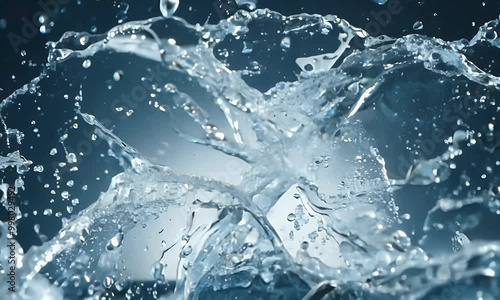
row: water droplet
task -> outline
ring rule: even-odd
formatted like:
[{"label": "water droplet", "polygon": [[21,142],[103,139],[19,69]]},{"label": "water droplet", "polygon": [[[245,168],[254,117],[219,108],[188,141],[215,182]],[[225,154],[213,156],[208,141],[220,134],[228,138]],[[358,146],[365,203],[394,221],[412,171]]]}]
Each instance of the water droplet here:
[{"label": "water droplet", "polygon": [[185,257],[190,255],[192,252],[192,247],[189,245],[187,245],[182,251],[182,255]]},{"label": "water droplet", "polygon": [[42,165],[38,165],[34,167],[34,171],[39,173],[43,172],[44,168]]},{"label": "water droplet", "polygon": [[291,222],[295,220],[296,219],[296,215],[292,213],[291,213],[287,216],[287,220]]},{"label": "water droplet", "polygon": [[249,43],[245,41],[243,42],[244,46],[242,52],[244,54],[250,54],[253,50],[253,44],[251,43]]},{"label": "water droplet", "polygon": [[453,143],[456,144],[457,144],[466,140],[467,140],[468,136],[467,132],[466,132],[462,130],[458,130],[454,132],[453,137]]},{"label": "water droplet", "polygon": [[77,159],[75,154],[73,153],[68,153],[66,157],[68,163],[72,164],[77,162]]},{"label": "water droplet", "polygon": [[110,251],[115,249],[121,246],[123,241],[123,234],[121,230],[120,230],[111,238],[106,247],[106,249]]},{"label": "water droplet", "polygon": [[54,148],[52,150],[51,148],[50,155],[53,156],[56,154],[57,154],[57,150],[58,149]]},{"label": "water droplet", "polygon": [[119,71],[114,72],[113,76],[113,80],[116,81],[120,81],[123,75],[123,71],[121,70],[117,70]]},{"label": "water droplet", "polygon": [[281,41],[280,45],[282,49],[284,49],[285,50],[290,48],[291,44],[291,42],[290,37],[284,37]]},{"label": "water droplet", "polygon": [[309,247],[309,243],[307,241],[303,241],[300,246],[301,249],[303,250],[307,250]]},{"label": "water droplet", "polygon": [[158,262],[154,264],[151,271],[152,274],[154,279],[158,281],[164,281],[163,271],[165,266],[162,262]]},{"label": "water droplet", "polygon": [[82,46],[84,46],[88,43],[88,39],[89,40],[87,36],[84,36],[80,38],[79,41]]},{"label": "water droplet", "polygon": [[103,281],[103,285],[106,289],[110,289],[113,285],[114,283],[114,279],[112,277],[108,276],[106,276]]},{"label": "water droplet", "polygon": [[393,235],[393,239],[394,239],[396,245],[405,250],[406,249],[411,246],[411,239],[407,236],[405,232],[401,230],[397,230]]},{"label": "water droplet", "polygon": [[423,23],[420,21],[418,21],[414,23],[413,28],[415,30],[422,30],[423,28]]},{"label": "water droplet", "polygon": [[91,65],[91,61],[87,59],[88,60],[85,60],[82,64],[83,68],[89,68]]},{"label": "water droplet", "polygon": [[160,10],[163,16],[166,17],[170,17],[174,14],[177,9],[179,5],[179,0],[161,0],[160,3]]}]

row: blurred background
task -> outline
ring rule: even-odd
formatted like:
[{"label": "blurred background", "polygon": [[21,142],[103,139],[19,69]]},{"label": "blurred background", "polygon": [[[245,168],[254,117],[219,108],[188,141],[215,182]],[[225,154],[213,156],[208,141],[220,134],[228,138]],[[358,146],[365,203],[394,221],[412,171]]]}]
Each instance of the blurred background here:
[{"label": "blurred background", "polygon": [[[103,33],[119,23],[136,20],[141,20],[160,15],[159,4],[157,0],[125,0],[121,1],[93,0],[56,1],[58,8],[53,15],[38,14],[40,7],[51,1],[3,0],[0,4],[0,99],[6,98],[15,90],[39,75],[47,58],[46,42],[58,40],[66,31]],[[61,164],[66,158],[57,157],[65,152],[60,148],[53,154],[51,146],[43,153],[25,143],[23,152],[37,165],[44,165],[45,169],[38,178],[38,185],[26,183],[25,190],[18,195],[21,211],[26,215],[18,225],[18,241],[26,252],[32,245],[38,245],[54,236],[61,227],[61,218],[68,217],[91,204],[108,188],[112,176],[122,169],[112,157],[99,155],[107,152],[107,145],[93,143],[90,131],[83,130],[79,138],[92,144],[93,164],[78,162],[79,173],[73,176],[69,167]],[[497,18],[500,11],[500,2],[496,0],[480,1],[457,0],[452,2],[421,0],[394,0],[402,10],[382,23],[377,19],[384,7],[370,0],[329,1],[321,0],[295,0],[281,1],[259,0],[257,7],[270,9],[286,15],[302,13],[334,14],[365,30],[374,35],[386,35],[397,37],[412,33],[418,33],[447,40],[470,39],[485,22]],[[155,161],[169,166],[175,170],[198,175],[206,175],[203,170],[210,169],[214,178],[236,184],[240,180],[238,175],[246,170],[246,166],[239,161],[214,152],[209,154],[203,148],[188,143],[161,127],[155,127],[157,123],[152,116],[150,122],[128,123],[138,132],[149,130],[148,142],[144,144],[143,137],[128,132],[126,128],[121,128],[117,135]],[[179,221],[174,210],[157,219],[128,233],[124,241],[124,259],[135,263],[128,265],[128,270],[138,279],[149,278],[151,266],[158,258],[156,254],[166,246],[163,242],[174,239],[168,229]],[[215,0],[182,0],[176,14],[192,24],[215,23],[232,12],[219,11]],[[66,121],[49,108],[57,103],[44,103],[44,117],[54,121],[45,128],[37,127],[37,131],[31,130],[32,134],[43,133],[42,140],[47,139],[47,145],[53,145],[64,133],[59,129]],[[490,66],[492,52],[474,54],[474,63],[496,75],[500,75],[500,67]],[[25,121],[20,118],[36,121],[35,114],[40,103],[27,103],[23,112],[33,111],[31,115],[23,115],[8,121],[11,127],[20,128]],[[115,73],[115,69],[110,68],[108,73],[102,71],[103,67],[84,80],[96,85],[105,84]],[[12,183],[18,177],[12,169],[0,173],[3,182]],[[64,179],[61,183],[46,187],[57,168]],[[133,65],[147,62],[131,60],[121,71],[125,74],[133,73]],[[66,74],[62,73],[61,78],[55,78],[50,83],[52,90],[64,76],[77,78],[80,74]],[[0,155],[4,156],[12,151],[2,142],[0,146]],[[398,203],[403,213],[412,210],[411,204]],[[130,76],[120,83],[124,86],[138,80]],[[88,91],[87,97],[99,98],[107,96]],[[6,210],[0,207],[0,220],[6,220]],[[192,158],[188,160],[178,158],[173,152]],[[291,66],[293,74],[301,71],[297,66]],[[88,111],[99,111],[99,106],[88,107]],[[167,264],[170,268],[176,268],[173,257],[172,262]],[[65,90],[64,94],[77,93],[77,86],[74,91]],[[110,67],[121,62],[110,61]],[[427,211],[434,203],[427,203]],[[424,27],[415,26],[420,21]],[[52,211],[46,211],[49,203]],[[198,163],[203,158],[204,164]]]}]

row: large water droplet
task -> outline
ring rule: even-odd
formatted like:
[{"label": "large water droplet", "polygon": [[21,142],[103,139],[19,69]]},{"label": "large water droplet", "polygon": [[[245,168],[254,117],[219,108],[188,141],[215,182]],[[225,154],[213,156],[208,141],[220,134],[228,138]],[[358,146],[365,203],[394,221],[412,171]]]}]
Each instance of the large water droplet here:
[{"label": "large water droplet", "polygon": [[160,3],[160,10],[163,16],[166,17],[170,17],[174,14],[177,9],[179,5],[179,0],[161,0]]}]

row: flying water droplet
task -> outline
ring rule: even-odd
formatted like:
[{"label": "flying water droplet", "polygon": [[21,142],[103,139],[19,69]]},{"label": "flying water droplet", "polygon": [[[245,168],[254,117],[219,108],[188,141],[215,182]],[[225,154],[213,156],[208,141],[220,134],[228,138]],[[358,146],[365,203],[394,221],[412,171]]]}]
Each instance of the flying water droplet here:
[{"label": "flying water droplet", "polygon": [[164,281],[164,277],[163,272],[165,265],[161,262],[156,262],[152,268],[151,272],[154,279],[158,281]]},{"label": "flying water droplet", "polygon": [[106,289],[110,289],[113,285],[114,283],[114,279],[112,277],[108,276],[107,275],[103,281],[103,285]]},{"label": "flying water droplet", "polygon": [[91,61],[87,59],[87,60],[84,61],[82,65],[85,69],[89,68],[91,65]]},{"label": "flying water droplet", "polygon": [[414,23],[413,28],[415,30],[422,30],[423,28],[423,23],[420,21],[418,21]]},{"label": "flying water droplet", "polygon": [[120,81],[123,75],[123,71],[121,70],[117,70],[119,71],[114,72],[113,77],[114,81]]},{"label": "flying water droplet", "polygon": [[106,247],[107,250],[111,251],[116,249],[122,245],[123,239],[123,234],[121,230],[120,230],[111,238]]},{"label": "flying water droplet", "polygon": [[290,48],[291,44],[291,42],[290,37],[284,37],[281,41],[280,45],[283,50],[286,50]]},{"label": "flying water droplet", "polygon": [[160,10],[163,16],[165,17],[169,17],[173,16],[179,5],[179,0],[161,0],[160,3]]},{"label": "flying water droplet", "polygon": [[242,42],[244,43],[244,47],[242,51],[243,54],[249,54],[253,51],[253,47],[252,43],[249,43],[245,41],[246,42]]},{"label": "flying water droplet", "polygon": [[69,153],[66,157],[68,163],[72,164],[77,162],[77,159],[75,154],[73,153]]}]

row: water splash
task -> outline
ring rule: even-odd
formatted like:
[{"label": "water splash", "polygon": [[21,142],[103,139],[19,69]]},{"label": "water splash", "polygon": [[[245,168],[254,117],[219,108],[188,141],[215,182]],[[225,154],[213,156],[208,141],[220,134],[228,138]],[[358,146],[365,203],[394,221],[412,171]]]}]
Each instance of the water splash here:
[{"label": "water splash", "polygon": [[[498,135],[495,130],[500,79],[477,68],[466,56],[466,50],[480,47],[480,40],[498,46],[498,38],[490,33],[498,25],[498,20],[485,24],[469,44],[444,41],[414,34],[395,39],[375,39],[336,16],[301,15],[286,17],[268,10],[242,11],[216,25],[194,26],[173,16],[179,2],[162,1],[160,7],[164,17],[122,24],[101,35],[67,32],[60,40],[49,44],[50,52],[47,71],[0,104],[7,146],[15,131],[17,143],[22,149],[0,157],[0,169],[14,168],[29,181],[31,162],[21,156],[28,131],[8,128],[9,119],[30,110],[27,105],[17,110],[21,98],[33,95],[50,98],[52,93],[35,91],[40,82],[69,73],[85,74],[115,57],[127,57],[147,69],[132,70],[120,62],[109,76],[113,82],[100,91],[78,76],[68,81],[59,107],[51,107],[48,100],[46,109],[59,109],[65,120],[56,125],[65,132],[53,143],[34,143],[40,151],[55,157],[60,146],[62,159],[56,166],[56,184],[88,163],[97,165],[102,157],[112,157],[122,169],[113,175],[108,188],[93,204],[65,220],[57,236],[18,255],[19,292],[14,299],[81,297],[121,291],[134,278],[127,274],[124,256],[127,232],[167,213],[183,216],[169,227],[172,235],[150,270],[151,279],[160,284],[175,278],[174,299],[201,299],[248,295],[248,291],[270,295],[287,295],[287,299],[318,299],[325,295],[366,299],[432,299],[452,288],[457,299],[468,299],[480,292],[484,297],[498,297],[497,269],[500,246],[496,240],[482,241],[464,234],[480,225],[482,216],[498,214]],[[215,178],[209,170],[202,176],[182,174],[148,156],[144,142],[126,143],[124,136],[132,140],[123,124],[133,124],[135,120],[154,124],[150,128],[169,128],[179,137],[236,160],[245,168],[236,174],[244,179],[239,185]],[[409,217],[400,217],[397,203],[415,196],[414,187],[426,189],[419,201],[437,203],[427,214],[422,237],[417,239],[403,228]],[[117,101],[93,101],[92,96],[133,85],[130,96]],[[85,156],[68,148],[78,148],[78,132],[90,132],[95,152]],[[352,40],[363,38],[367,49],[348,52]],[[463,157],[469,158],[482,173],[475,179]],[[168,272],[167,256],[178,257],[176,270]],[[280,56],[283,66],[276,69],[265,67]],[[7,223],[0,223],[0,237],[5,244]],[[6,267],[6,248],[1,248],[0,264]],[[125,80],[135,72],[142,73],[135,83]],[[161,290],[157,285],[148,292],[156,297]],[[110,116],[114,121],[114,131],[104,120]],[[83,36],[87,41],[84,48],[78,47]],[[315,49],[305,47],[314,39]],[[472,280],[483,280],[484,284],[471,284]],[[145,143],[154,148],[154,138]],[[62,203],[71,197],[66,191]],[[73,102],[66,93],[75,93]],[[138,126],[135,133],[145,135]],[[301,49],[299,57],[292,49]],[[7,288],[3,279],[0,288]]]}]

